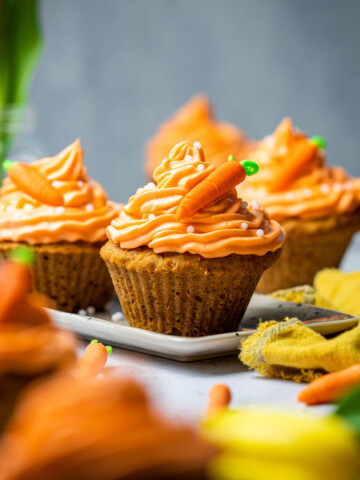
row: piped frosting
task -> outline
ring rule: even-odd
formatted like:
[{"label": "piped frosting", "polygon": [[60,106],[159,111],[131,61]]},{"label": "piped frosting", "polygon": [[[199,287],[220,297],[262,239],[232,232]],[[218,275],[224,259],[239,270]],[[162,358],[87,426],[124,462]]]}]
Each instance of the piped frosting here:
[{"label": "piped frosting", "polygon": [[0,198],[0,241],[26,242],[32,244],[85,241],[90,242],[101,242],[106,239],[105,228],[118,214],[120,206],[107,200],[107,195],[99,184],[88,177],[83,161],[83,151],[79,139],[54,157],[40,160],[33,163],[32,167],[38,170],[64,198],[63,206],[49,206],[26,193],[15,183],[9,177],[4,180]]},{"label": "piped frosting", "polygon": [[[113,220],[107,230],[108,238],[123,249],[131,249],[146,245],[156,253],[170,252],[198,254],[207,258],[223,257],[232,254],[247,254],[264,255],[281,247],[285,237],[284,232],[278,223],[270,219],[266,211],[260,206],[254,208],[238,197],[235,189],[218,198],[191,217],[178,221],[176,219],[176,209],[185,195],[215,170],[214,166],[205,160],[203,149],[188,142],[181,142],[175,146],[154,172],[155,185],[149,185],[139,189],[124,208],[117,219]],[[200,164],[204,167],[199,169]]]},{"label": "piped frosting", "polygon": [[279,221],[290,218],[319,218],[353,212],[360,207],[360,179],[350,177],[340,166],[327,166],[325,158],[324,150],[314,146],[312,156],[306,162],[299,162],[299,166],[289,177],[285,188],[277,190],[274,186],[274,181],[288,169],[294,157],[294,151],[298,148],[300,143],[311,143],[311,139],[307,138],[305,134],[296,130],[289,118],[285,118],[273,134],[257,144],[257,148],[248,154],[248,157],[257,162],[260,168],[259,173],[237,187],[239,195],[245,195],[251,199],[258,199],[268,211],[271,217]]}]

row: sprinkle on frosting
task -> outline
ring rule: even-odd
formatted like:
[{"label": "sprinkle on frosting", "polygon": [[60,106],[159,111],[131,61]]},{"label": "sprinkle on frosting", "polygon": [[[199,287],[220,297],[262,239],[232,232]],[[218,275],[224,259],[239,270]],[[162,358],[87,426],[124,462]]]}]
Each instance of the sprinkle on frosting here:
[{"label": "sprinkle on frosting", "polygon": [[[360,207],[360,179],[352,178],[340,167],[326,165],[324,150],[326,143],[323,138],[318,136],[309,138],[303,133],[294,128],[290,119],[285,118],[274,133],[258,143],[257,148],[248,154],[248,158],[255,160],[259,165],[259,173],[253,177],[248,178],[238,189],[239,195],[245,195],[251,199],[257,198],[268,211],[271,217],[279,221],[291,218],[319,218],[347,213],[352,213]],[[288,150],[286,155],[284,147]]]},{"label": "sprinkle on frosting", "polygon": [[242,222],[240,226],[241,226],[242,229],[247,230],[248,228],[248,224],[246,222]]},{"label": "sprinkle on frosting", "polygon": [[100,185],[88,178],[83,162],[83,152],[79,139],[54,157],[41,159],[30,166],[45,179],[53,190],[56,185],[56,190],[63,197],[63,206],[54,206],[46,204],[13,181],[10,174],[14,167],[10,166],[9,177],[4,180],[0,198],[0,241],[26,242],[31,244],[84,241],[95,242],[101,242],[106,240],[105,228],[118,214],[117,205],[107,200],[106,194]]},{"label": "sprinkle on frosting", "polygon": [[[234,188],[201,209],[191,217],[178,221],[175,213],[184,196],[216,170],[209,162],[194,158],[194,147],[191,143],[181,142],[175,146],[154,172],[155,188],[151,191],[139,189],[124,208],[117,219],[113,220],[107,230],[108,237],[114,243],[125,249],[131,249],[146,245],[156,253],[171,252],[199,254],[207,258],[223,257],[232,254],[247,254],[264,255],[281,247],[285,237],[283,230],[278,223],[270,220],[266,211],[260,206],[247,211],[247,203],[238,197]],[[156,213],[156,219],[150,221],[149,216],[150,212]],[[204,166],[204,170],[200,172],[197,168],[201,162]],[[259,238],[256,232],[261,229],[264,237]],[[188,156],[192,157],[191,161],[187,160]],[[242,228],[245,222],[246,228]]]},{"label": "sprinkle on frosting", "polygon": [[196,141],[197,142],[194,142],[193,146],[196,148],[201,149],[202,148],[200,142]]},{"label": "sprinkle on frosting", "polygon": [[201,172],[205,170],[205,168],[204,163],[203,165],[202,163],[198,165],[197,168],[198,171]]}]

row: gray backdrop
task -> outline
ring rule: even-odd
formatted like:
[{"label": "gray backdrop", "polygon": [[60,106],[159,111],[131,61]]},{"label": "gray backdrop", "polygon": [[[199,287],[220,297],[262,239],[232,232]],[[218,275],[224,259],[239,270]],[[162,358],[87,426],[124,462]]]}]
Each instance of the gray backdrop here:
[{"label": "gray backdrop", "polygon": [[259,138],[272,131],[284,115],[291,115],[297,126],[311,134],[320,134],[328,139],[328,162],[343,164],[352,174],[360,176],[360,134],[359,130],[360,110],[360,0],[93,0],[43,0],[41,11],[45,40],[45,51],[32,88],[32,101],[38,112],[38,134],[46,145],[49,153],[54,154],[78,136],[82,139],[89,174],[104,184],[112,198],[125,201],[143,182],[144,144],[161,123],[196,92],[208,93],[213,102],[219,118],[239,124],[252,137]]}]

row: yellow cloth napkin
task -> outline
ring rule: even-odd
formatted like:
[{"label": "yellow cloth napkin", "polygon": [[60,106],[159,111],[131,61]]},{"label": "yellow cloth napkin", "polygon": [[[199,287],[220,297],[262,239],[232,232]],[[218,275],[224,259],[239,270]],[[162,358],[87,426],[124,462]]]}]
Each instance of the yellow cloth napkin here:
[{"label": "yellow cloth napkin", "polygon": [[239,357],[242,362],[263,375],[279,378],[290,379],[296,382],[309,382],[326,372],[331,372],[343,369],[356,363],[360,363],[360,325],[355,328],[329,340],[309,328],[296,318],[292,318],[282,322],[273,321],[260,323],[258,331],[243,341]]}]

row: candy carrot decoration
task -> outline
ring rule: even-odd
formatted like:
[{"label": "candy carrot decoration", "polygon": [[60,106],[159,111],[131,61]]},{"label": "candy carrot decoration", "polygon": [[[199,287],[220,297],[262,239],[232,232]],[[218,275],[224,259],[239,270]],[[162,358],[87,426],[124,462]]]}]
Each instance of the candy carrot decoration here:
[{"label": "candy carrot decoration", "polygon": [[353,388],[360,385],[360,364],[355,364],[355,365],[339,371],[327,374],[321,377],[316,379],[310,383],[302,390],[298,393],[298,401],[306,403],[308,405],[313,405],[326,403],[330,403],[337,400],[341,396],[349,391]]},{"label": "candy carrot decoration", "polygon": [[13,162],[6,160],[3,164],[4,169],[7,170],[10,179],[23,191],[35,199],[47,205],[56,206],[62,206],[64,202],[62,194],[56,189],[52,185],[44,175],[40,173],[37,169],[24,163],[17,162]]},{"label": "candy carrot decoration", "polygon": [[316,153],[317,149],[325,148],[326,144],[325,140],[319,136],[308,139],[303,139],[297,142],[293,148],[289,151],[286,163],[276,177],[271,184],[271,191],[280,191],[286,189],[290,183],[294,181],[298,176],[310,163]]},{"label": "candy carrot decoration", "polygon": [[105,346],[97,341],[99,340],[93,340],[86,348],[83,357],[80,359],[78,367],[78,378],[88,378],[95,377],[101,372],[107,361],[108,355],[112,353],[112,348],[109,346]]},{"label": "candy carrot decoration", "polygon": [[207,407],[206,416],[209,418],[220,411],[226,408],[230,404],[231,400],[231,394],[230,390],[227,385],[221,384],[216,384],[210,389],[209,394],[209,402]]},{"label": "candy carrot decoration", "polygon": [[245,179],[246,175],[254,175],[258,170],[258,164],[249,160],[245,160],[239,163],[235,161],[231,155],[229,161],[223,164],[187,193],[181,201],[176,210],[176,219],[181,220],[192,216],[204,207],[231,190]]}]

